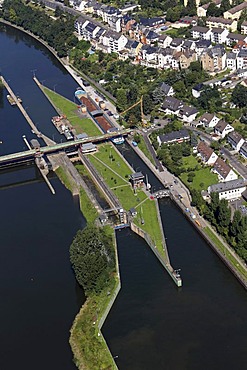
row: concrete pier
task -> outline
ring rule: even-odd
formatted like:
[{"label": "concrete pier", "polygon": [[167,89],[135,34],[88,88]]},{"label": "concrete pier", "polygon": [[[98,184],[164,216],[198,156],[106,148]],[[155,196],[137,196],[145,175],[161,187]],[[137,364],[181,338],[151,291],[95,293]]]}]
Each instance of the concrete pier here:
[{"label": "concrete pier", "polygon": [[50,146],[56,144],[56,142],[55,142],[45,135],[40,132],[35,125],[32,120],[29,116],[26,111],[21,104],[11,88],[10,87],[6,81],[3,76],[0,76],[3,84],[8,91],[8,92],[20,110],[23,115],[30,126],[34,134],[43,139],[47,146]]}]

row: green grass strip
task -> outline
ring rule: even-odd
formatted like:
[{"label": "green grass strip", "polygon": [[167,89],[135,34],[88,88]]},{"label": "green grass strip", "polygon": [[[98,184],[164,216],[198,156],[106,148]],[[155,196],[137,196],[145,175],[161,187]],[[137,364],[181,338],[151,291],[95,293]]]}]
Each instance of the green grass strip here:
[{"label": "green grass strip", "polygon": [[142,136],[143,135],[139,135],[140,142],[138,144],[139,149],[142,151],[145,156],[149,159],[151,163],[155,166],[155,163],[153,158],[148,148],[147,147],[145,142]]},{"label": "green grass strip", "polygon": [[98,127],[91,119],[82,117],[80,115],[78,112],[78,106],[74,103],[53,91],[45,87],[42,87],[43,90],[48,97],[52,102],[57,109],[60,115],[65,115],[75,130],[76,130],[77,134],[81,133],[85,133],[89,136],[96,136],[102,134]]},{"label": "green grass strip", "polygon": [[221,251],[228,260],[229,261],[230,261],[236,270],[245,278],[247,278],[247,271],[245,270],[234,256],[234,255],[227,250],[223,244],[213,232],[209,227],[205,227],[203,230],[217,248],[217,249]]}]

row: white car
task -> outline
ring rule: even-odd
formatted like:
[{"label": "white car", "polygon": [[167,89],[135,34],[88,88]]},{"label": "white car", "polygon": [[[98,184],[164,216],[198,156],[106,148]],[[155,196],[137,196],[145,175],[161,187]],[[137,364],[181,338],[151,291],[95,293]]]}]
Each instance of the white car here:
[{"label": "white car", "polygon": [[119,114],[115,114],[112,116],[116,119],[119,119]]}]

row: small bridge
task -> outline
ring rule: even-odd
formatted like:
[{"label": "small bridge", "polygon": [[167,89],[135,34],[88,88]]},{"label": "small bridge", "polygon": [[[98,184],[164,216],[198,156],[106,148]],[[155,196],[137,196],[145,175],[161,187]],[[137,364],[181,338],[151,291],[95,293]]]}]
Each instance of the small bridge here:
[{"label": "small bridge", "polygon": [[[72,147],[77,147],[83,144],[91,142],[95,143],[99,142],[103,142],[108,140],[116,136],[116,133],[108,133],[97,136],[85,138],[52,145],[41,147],[38,149],[33,149],[25,151],[13,153],[11,154],[0,156],[0,169],[2,164],[11,163],[17,162],[21,160],[44,155],[44,154],[48,154],[65,150]],[[119,136],[126,136],[131,132],[130,128],[125,130],[121,130],[118,132]]]}]

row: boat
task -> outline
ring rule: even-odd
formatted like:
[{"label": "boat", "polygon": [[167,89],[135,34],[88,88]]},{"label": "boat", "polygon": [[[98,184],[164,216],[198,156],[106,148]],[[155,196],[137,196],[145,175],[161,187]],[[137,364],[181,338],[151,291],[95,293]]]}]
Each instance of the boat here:
[{"label": "boat", "polygon": [[9,102],[12,106],[17,104],[16,103],[16,102],[12,96],[8,94],[7,97],[7,98]]},{"label": "boat", "polygon": [[119,137],[115,137],[111,139],[112,142],[117,145],[123,144],[125,140],[123,136],[117,136]]},{"label": "boat", "polygon": [[[17,104],[15,99],[9,94],[8,93],[7,98],[9,102],[12,106]],[[18,96],[16,98],[19,103],[22,103],[22,99]]]}]

